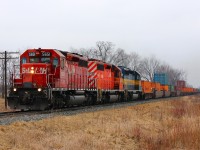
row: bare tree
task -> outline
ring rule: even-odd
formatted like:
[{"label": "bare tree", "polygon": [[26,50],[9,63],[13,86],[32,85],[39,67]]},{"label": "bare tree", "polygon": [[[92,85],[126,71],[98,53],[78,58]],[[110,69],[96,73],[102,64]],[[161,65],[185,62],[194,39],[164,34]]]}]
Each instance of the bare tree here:
[{"label": "bare tree", "polygon": [[153,81],[154,74],[157,70],[160,64],[160,61],[158,60],[153,56],[147,58],[145,58],[141,61],[140,65],[141,71],[140,69],[140,73],[143,79],[144,78],[145,80],[152,81]]},{"label": "bare tree", "polygon": [[117,66],[123,66],[128,67],[129,60],[129,56],[125,51],[124,49],[118,48],[117,50],[113,52],[110,56],[110,61],[109,59],[108,63],[111,63]]},{"label": "bare tree", "polygon": [[91,48],[87,49],[84,48],[78,49],[71,48],[70,51],[70,52],[75,53],[77,53],[83,55],[84,57],[91,58],[95,58],[94,53],[93,51],[95,50]]},{"label": "bare tree", "polygon": [[176,69],[172,69],[170,73],[169,72],[170,77],[169,75],[169,80],[171,84],[172,85],[176,85],[176,82],[179,80],[186,80],[186,72],[182,70]]},{"label": "bare tree", "polygon": [[[19,71],[20,73],[19,69],[20,59],[19,58],[17,59],[9,59],[9,61],[7,63],[7,67],[8,77],[7,75],[8,83],[7,81],[8,85],[11,85],[12,81],[12,78],[14,74],[13,74],[14,72],[16,77],[17,75],[19,78]],[[11,58],[13,56],[10,55],[9,57]]]},{"label": "bare tree", "polygon": [[129,56],[128,63],[128,68],[129,68],[136,71],[141,72],[140,65],[141,67],[141,60],[140,56],[136,53],[135,52],[131,52],[131,53],[127,55]]},{"label": "bare tree", "polygon": [[115,52],[114,48],[114,44],[112,42],[104,41],[100,41],[96,42],[96,47],[92,47],[87,49],[83,48],[79,49],[70,48],[72,49],[70,51],[74,53],[78,53],[88,58],[93,58],[101,60],[105,62],[111,62],[113,58],[113,53]]},{"label": "bare tree", "polygon": [[80,50],[79,50],[75,48],[72,47],[68,50],[72,53],[80,53]]},{"label": "bare tree", "polygon": [[88,58],[94,58],[95,57],[93,51],[93,49],[91,48],[87,49],[81,48],[80,50],[80,54]]},{"label": "bare tree", "polygon": [[95,58],[99,59],[105,62],[109,62],[110,58],[110,57],[114,51],[114,44],[111,42],[105,41],[107,42],[103,41],[99,41],[97,42],[96,43],[96,48],[94,48],[92,52]]}]

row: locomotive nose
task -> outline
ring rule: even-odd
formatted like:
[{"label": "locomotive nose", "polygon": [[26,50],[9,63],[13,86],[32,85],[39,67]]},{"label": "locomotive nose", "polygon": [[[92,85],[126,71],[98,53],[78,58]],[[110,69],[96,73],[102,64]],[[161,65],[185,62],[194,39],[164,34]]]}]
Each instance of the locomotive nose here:
[{"label": "locomotive nose", "polygon": [[36,63],[38,64],[33,64],[29,63],[31,64],[26,64],[22,65],[22,73],[23,79],[22,77],[23,83],[23,87],[27,88],[31,88],[46,87],[47,85],[47,81],[48,65],[46,64],[42,64]]}]

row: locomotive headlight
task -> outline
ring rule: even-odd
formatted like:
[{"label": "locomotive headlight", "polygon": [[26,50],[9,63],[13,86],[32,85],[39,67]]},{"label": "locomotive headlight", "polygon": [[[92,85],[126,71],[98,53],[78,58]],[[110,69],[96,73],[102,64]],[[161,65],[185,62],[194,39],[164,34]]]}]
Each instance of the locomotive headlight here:
[{"label": "locomotive headlight", "polygon": [[43,90],[40,88],[38,88],[38,92],[41,92]]},{"label": "locomotive headlight", "polygon": [[17,88],[13,88],[13,91],[16,92],[17,90]]},{"label": "locomotive headlight", "polygon": [[33,74],[34,72],[34,70],[29,71]]},{"label": "locomotive headlight", "polygon": [[30,73],[32,73],[33,75],[34,71],[34,67],[31,67],[31,69]]}]

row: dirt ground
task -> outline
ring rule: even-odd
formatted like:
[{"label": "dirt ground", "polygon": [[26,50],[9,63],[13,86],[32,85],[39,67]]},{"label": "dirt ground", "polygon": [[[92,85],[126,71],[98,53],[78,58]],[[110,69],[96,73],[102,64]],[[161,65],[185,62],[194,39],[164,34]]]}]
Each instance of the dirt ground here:
[{"label": "dirt ground", "polygon": [[109,149],[148,149],[152,150],[159,149],[200,149],[199,143],[200,141],[200,96],[187,96],[179,98],[176,100],[156,102],[123,108],[96,112],[92,113],[85,113],[73,116],[59,116],[54,118],[31,122],[17,122],[10,125],[0,126],[0,149],[30,149],[34,150],[47,149],[61,149],[63,150],[68,149],[72,150],[87,149],[96,149],[100,150]]}]

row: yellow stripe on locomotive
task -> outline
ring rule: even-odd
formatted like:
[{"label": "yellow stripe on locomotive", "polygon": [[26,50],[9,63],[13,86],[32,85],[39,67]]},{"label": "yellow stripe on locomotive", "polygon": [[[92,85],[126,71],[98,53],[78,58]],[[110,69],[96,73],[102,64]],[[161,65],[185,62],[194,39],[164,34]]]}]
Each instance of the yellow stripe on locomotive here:
[{"label": "yellow stripe on locomotive", "polygon": [[120,71],[122,71],[123,83],[124,90],[129,90],[140,91],[141,89],[141,78],[139,73],[128,68],[121,66],[118,67],[122,70]]}]

